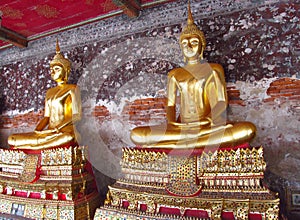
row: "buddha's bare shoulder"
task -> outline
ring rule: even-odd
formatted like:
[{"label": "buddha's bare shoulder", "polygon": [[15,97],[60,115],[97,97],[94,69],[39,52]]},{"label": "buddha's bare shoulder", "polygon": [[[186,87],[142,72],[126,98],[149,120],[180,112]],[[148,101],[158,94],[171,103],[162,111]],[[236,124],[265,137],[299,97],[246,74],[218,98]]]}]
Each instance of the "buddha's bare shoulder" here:
[{"label": "buddha's bare shoulder", "polygon": [[75,84],[66,84],[66,88],[71,89],[69,90],[78,89],[80,88]]},{"label": "buddha's bare shoulder", "polygon": [[72,92],[70,91],[76,92],[74,91],[79,90],[79,87],[77,85],[73,84],[65,84],[63,88],[57,87],[53,87],[48,89],[46,95],[54,94],[60,91],[62,91],[62,90],[66,92],[68,91]]},{"label": "buddha's bare shoulder", "polygon": [[187,71],[183,69],[185,68],[179,67],[177,68],[175,68],[171,70],[168,74],[169,77],[175,77],[179,74],[183,74],[182,73]]},{"label": "buddha's bare shoulder", "polygon": [[217,63],[209,63],[209,64],[213,70],[217,71],[219,73],[224,73],[224,68],[222,67],[223,66]]}]

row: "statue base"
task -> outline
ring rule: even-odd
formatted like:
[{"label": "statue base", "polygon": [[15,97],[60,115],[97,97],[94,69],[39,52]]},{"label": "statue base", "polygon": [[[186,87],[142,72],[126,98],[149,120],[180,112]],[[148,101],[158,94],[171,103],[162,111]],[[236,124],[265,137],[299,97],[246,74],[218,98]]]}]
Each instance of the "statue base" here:
[{"label": "statue base", "polygon": [[206,151],[206,149],[182,150],[144,149],[137,147],[133,149],[123,148],[122,168],[123,178],[118,180],[114,185],[110,186],[105,205],[96,210],[94,220],[111,218],[126,219],[188,219],[192,218],[205,219],[278,219],[279,213],[279,196],[265,187],[262,181],[266,165],[263,156],[263,147],[252,148],[247,144],[214,151]]},{"label": "statue base", "polygon": [[0,149],[0,212],[13,218],[40,219],[63,219],[67,220],[72,219],[92,219],[96,208],[100,206],[100,201],[91,167],[87,160],[87,147],[78,146],[77,144],[68,144],[70,145],[50,148],[43,150]]}]

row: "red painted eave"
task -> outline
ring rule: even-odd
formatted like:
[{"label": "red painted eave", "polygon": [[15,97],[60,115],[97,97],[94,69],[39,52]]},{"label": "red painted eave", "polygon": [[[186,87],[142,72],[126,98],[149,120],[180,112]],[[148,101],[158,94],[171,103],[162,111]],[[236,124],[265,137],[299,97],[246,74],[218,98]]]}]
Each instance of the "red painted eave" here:
[{"label": "red painted eave", "polygon": [[[16,0],[1,0],[0,11],[2,11],[2,26],[25,37],[30,41],[42,37],[69,29],[74,28],[87,23],[97,21],[108,17],[122,14],[123,12],[119,7],[114,4],[112,0],[36,0],[32,1]],[[171,1],[157,0],[142,0],[141,4],[143,8],[165,3]],[[4,49],[12,45],[8,42],[0,40],[0,49]]]}]

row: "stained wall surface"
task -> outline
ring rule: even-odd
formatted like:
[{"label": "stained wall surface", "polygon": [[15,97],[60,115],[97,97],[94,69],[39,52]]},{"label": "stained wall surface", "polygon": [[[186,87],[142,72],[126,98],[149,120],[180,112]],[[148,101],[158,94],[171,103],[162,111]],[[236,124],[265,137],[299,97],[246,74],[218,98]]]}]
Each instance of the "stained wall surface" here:
[{"label": "stained wall surface", "polygon": [[[32,131],[43,114],[44,99],[46,90],[54,85],[49,75],[49,63],[54,55],[56,37],[60,42],[61,50],[73,63],[72,71],[69,82],[78,84],[81,89],[84,117],[78,126],[82,137],[81,145],[89,145],[91,162],[98,171],[114,179],[118,177],[121,148],[125,146],[134,146],[129,137],[130,130],[138,125],[155,124],[165,121],[166,80],[168,71],[183,64],[183,59],[178,42],[179,35],[186,22],[186,1],[179,1],[143,11],[137,19],[130,19],[125,16],[115,17],[31,42],[26,49],[11,48],[0,52],[0,114],[0,142],[2,147],[7,147],[6,141],[9,134],[19,132]],[[255,146],[264,146],[267,165],[265,182],[271,189],[280,192],[282,212],[285,216],[293,211],[286,209],[290,202],[285,200],[290,189],[300,189],[300,73],[300,28],[299,1],[280,1],[276,0],[262,1],[215,0],[203,1],[192,1],[192,11],[196,22],[206,35],[207,46],[204,56],[210,62],[220,63],[225,70],[229,98],[228,121],[252,121],[258,128],[257,136],[250,145]]]}]

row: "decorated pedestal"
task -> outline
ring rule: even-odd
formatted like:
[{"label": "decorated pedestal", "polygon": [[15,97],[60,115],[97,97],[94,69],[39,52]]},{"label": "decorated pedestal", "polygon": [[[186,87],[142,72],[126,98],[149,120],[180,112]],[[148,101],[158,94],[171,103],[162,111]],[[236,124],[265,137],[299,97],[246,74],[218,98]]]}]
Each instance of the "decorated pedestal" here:
[{"label": "decorated pedestal", "polygon": [[0,212],[7,216],[12,214],[11,218],[21,216],[30,219],[63,219],[67,220],[74,219],[92,219],[94,215],[95,210],[100,204],[95,182],[89,164],[86,159],[87,151],[87,147],[75,145],[71,145],[35,151],[31,150],[0,149]]},{"label": "decorated pedestal", "polygon": [[110,186],[105,206],[97,209],[94,219],[173,219],[278,219],[279,211],[279,200],[277,195],[265,187],[262,181],[266,165],[263,156],[263,147],[252,148],[247,144],[240,146],[213,151],[199,150],[169,150],[130,148],[123,148],[122,166],[123,178],[118,180],[114,185]]}]

